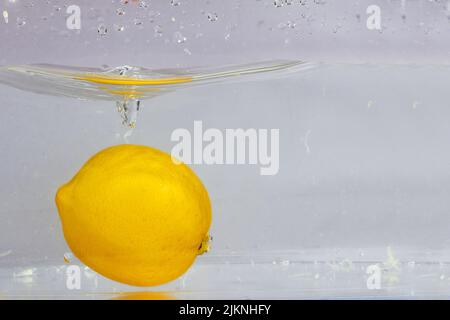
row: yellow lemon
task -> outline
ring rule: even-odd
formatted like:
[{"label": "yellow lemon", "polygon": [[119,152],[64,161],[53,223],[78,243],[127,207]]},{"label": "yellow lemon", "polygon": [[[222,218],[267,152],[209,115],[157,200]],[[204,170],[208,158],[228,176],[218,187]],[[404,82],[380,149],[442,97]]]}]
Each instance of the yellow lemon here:
[{"label": "yellow lemon", "polygon": [[108,278],[131,285],[142,286],[160,285],[181,276],[192,264],[197,256],[208,249],[208,232],[211,222],[211,206],[207,191],[195,173],[185,165],[174,162],[169,154],[146,146],[130,145],[120,145],[105,149],[92,157],[81,169],[71,181],[61,187],[56,194],[56,202],[62,223],[65,238],[74,255],[89,267]]}]

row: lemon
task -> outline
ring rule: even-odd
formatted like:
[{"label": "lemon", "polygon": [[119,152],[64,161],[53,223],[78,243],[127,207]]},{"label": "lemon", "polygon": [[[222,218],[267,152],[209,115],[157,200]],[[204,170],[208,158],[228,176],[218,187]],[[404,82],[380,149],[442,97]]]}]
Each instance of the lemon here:
[{"label": "lemon", "polygon": [[192,170],[185,165],[173,161],[170,155],[150,147],[134,145],[119,145],[102,150],[91,158],[80,170],[71,181],[61,187],[56,194],[56,203],[62,223],[64,237],[75,256],[92,269],[106,277],[126,284],[138,286],[148,286],[159,285],[175,279],[184,273],[193,263],[197,255],[207,250],[209,237],[208,232],[211,222],[211,206],[208,194],[202,183]]}]

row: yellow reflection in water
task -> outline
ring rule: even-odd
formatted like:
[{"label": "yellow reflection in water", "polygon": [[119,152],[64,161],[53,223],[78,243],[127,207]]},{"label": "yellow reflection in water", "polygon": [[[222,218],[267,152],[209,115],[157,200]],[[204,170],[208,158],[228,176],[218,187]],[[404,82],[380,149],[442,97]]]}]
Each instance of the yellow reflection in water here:
[{"label": "yellow reflection in water", "polygon": [[175,300],[177,299],[169,294],[170,293],[164,292],[156,292],[145,291],[141,292],[124,292],[113,298],[113,300]]}]

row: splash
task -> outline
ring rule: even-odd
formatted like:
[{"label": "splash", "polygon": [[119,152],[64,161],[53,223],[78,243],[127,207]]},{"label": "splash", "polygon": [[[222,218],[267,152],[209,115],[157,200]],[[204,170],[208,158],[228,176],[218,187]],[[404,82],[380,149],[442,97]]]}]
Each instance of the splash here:
[{"label": "splash", "polygon": [[88,100],[101,100],[114,101],[122,120],[123,125],[131,129],[135,127],[139,110],[142,106],[142,101],[156,97],[177,90],[199,85],[204,85],[226,81],[239,81],[249,75],[254,75],[250,80],[258,79],[255,75],[262,75],[269,74],[272,79],[277,73],[282,74],[291,71],[297,71],[312,68],[314,64],[297,61],[274,61],[268,62],[237,66],[213,68],[173,69],[155,70],[125,65],[120,67],[103,69],[74,67],[51,65],[21,65],[0,67],[0,82],[19,89],[47,95],[62,96]]}]

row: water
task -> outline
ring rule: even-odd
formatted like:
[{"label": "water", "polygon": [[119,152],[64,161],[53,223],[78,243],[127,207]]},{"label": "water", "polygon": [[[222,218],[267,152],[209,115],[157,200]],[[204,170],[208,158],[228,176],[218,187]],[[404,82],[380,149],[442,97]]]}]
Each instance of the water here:
[{"label": "water", "polygon": [[[263,63],[251,65],[205,69],[177,70],[151,70],[139,67],[125,66],[101,69],[87,68],[77,68],[61,66],[45,65],[8,66],[0,68],[0,82],[10,85],[17,88],[50,95],[71,97],[79,99],[102,100],[111,100],[116,101],[117,109],[121,115],[123,124],[131,128],[135,128],[140,101],[155,97],[182,88],[200,84],[207,84],[241,76],[289,69],[290,71],[310,68],[314,65],[301,62],[277,61],[278,62]],[[180,34],[174,39],[178,42],[184,42],[184,37]],[[106,29],[102,28],[98,33],[107,33]]]},{"label": "water", "polygon": [[[133,118],[133,112],[123,114],[123,94],[111,93],[117,86],[87,80],[85,73],[129,77],[136,74],[141,79],[192,77],[193,81],[173,84],[136,86],[124,96],[143,95],[129,101],[136,111],[140,100],[139,122],[128,142],[148,145],[170,152],[176,143],[171,138],[174,131],[182,127],[194,135],[194,121],[202,121],[203,129],[279,129],[279,172],[272,176],[261,176],[259,165],[191,165],[208,188],[213,206],[212,242],[210,252],[200,257],[186,275],[167,285],[147,289],[179,298],[211,298],[400,297],[405,298],[448,297],[450,280],[450,188],[448,138],[450,134],[448,100],[449,66],[422,65],[282,64],[278,62],[262,66],[278,66],[271,72],[259,72],[261,65],[241,68],[225,68],[226,72],[209,71],[149,71],[128,67],[101,70],[27,66],[2,69],[0,91],[3,115],[0,120],[0,149],[2,156],[0,195],[0,285],[2,297],[83,297],[120,298],[143,290],[108,281],[87,268],[68,253],[53,200],[56,188],[71,177],[92,154],[109,145],[124,143],[122,119],[116,115],[117,102],[124,117]],[[66,271],[70,265],[80,266],[82,275],[82,290],[69,290],[66,286]],[[377,290],[368,288],[369,270],[381,271],[381,286]],[[130,86],[120,84],[120,90],[129,90]],[[157,88],[162,90],[148,91],[142,89]]]}]

